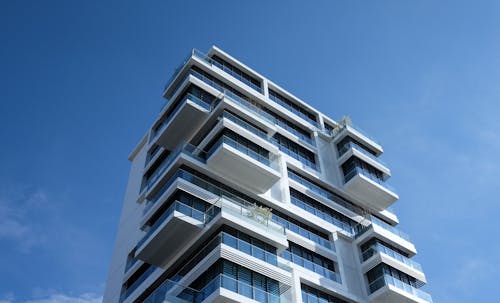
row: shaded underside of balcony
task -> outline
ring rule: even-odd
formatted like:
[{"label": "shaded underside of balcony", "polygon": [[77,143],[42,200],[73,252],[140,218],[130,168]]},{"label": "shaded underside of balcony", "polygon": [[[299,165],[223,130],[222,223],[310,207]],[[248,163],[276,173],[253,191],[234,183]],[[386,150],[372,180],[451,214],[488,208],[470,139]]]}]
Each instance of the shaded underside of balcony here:
[{"label": "shaded underside of balcony", "polygon": [[381,211],[389,207],[399,198],[397,194],[386,188],[382,185],[376,183],[363,175],[359,173],[353,176],[350,180],[346,182],[344,186],[347,191],[353,195],[359,198],[361,203],[368,207],[376,210]]},{"label": "shaded underside of balcony", "polygon": [[229,179],[241,184],[259,193],[263,193],[270,189],[280,178],[280,174],[272,168],[244,154],[236,149],[225,143],[224,143],[217,147],[207,160],[207,165],[216,171],[220,173]]},{"label": "shaded underside of balcony", "polygon": [[139,246],[136,254],[136,258],[157,266],[163,266],[167,261],[173,257],[192,239],[193,239],[203,226],[203,222],[202,222],[175,210],[154,232]]},{"label": "shaded underside of balcony", "polygon": [[208,105],[205,107],[194,102],[188,98],[181,106],[175,114],[167,121],[165,126],[160,131],[158,135],[157,144],[171,150],[175,148],[187,138],[190,138],[203,123],[210,112]]},{"label": "shaded underside of balcony", "polygon": [[432,303],[432,299],[431,301],[420,298],[417,296],[391,285],[385,285],[370,295],[369,298],[370,302],[375,303]]}]

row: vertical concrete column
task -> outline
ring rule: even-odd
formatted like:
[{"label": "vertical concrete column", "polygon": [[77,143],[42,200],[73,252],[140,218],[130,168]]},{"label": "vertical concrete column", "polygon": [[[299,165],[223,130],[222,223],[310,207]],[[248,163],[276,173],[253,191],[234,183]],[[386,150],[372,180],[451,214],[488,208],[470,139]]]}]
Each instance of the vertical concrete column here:
[{"label": "vertical concrete column", "polygon": [[296,271],[297,270],[292,269],[292,302],[301,303],[303,303],[302,299],[301,288],[300,278]]},{"label": "vertical concrete column", "polygon": [[267,99],[269,96],[268,85],[268,81],[267,79],[263,79],[262,84],[262,92]]}]

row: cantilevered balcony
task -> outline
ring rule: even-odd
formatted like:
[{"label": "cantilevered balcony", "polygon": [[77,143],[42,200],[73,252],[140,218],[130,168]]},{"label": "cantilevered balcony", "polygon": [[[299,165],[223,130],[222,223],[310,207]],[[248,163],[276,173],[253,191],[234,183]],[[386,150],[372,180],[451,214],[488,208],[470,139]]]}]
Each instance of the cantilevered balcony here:
[{"label": "cantilevered balcony", "polygon": [[335,143],[339,143],[343,139],[346,137],[354,138],[357,142],[362,142],[373,151],[376,156],[378,156],[383,153],[383,149],[379,142],[369,135],[359,127],[349,122],[350,123],[345,123],[336,128],[329,132],[333,137]]},{"label": "cantilevered balcony", "polygon": [[[149,229],[137,245],[137,249],[136,258],[140,259],[148,263],[160,266],[167,260],[172,257],[202,229],[207,221],[213,218],[206,213],[193,208],[179,201],[174,201],[163,213]],[[176,245],[169,245],[172,243],[176,243]]]},{"label": "cantilevered balcony", "polygon": [[172,149],[178,146],[186,138],[188,138],[200,127],[204,120],[210,113],[212,105],[208,102],[197,97],[191,94],[186,94],[179,103],[178,102],[165,119],[156,125],[150,136],[150,142],[157,141],[157,144],[168,149]]},{"label": "cantilevered balcony", "polygon": [[388,274],[384,274],[369,284],[369,301],[375,303],[432,303],[432,297],[427,293],[396,278]]},{"label": "cantilevered balcony", "polygon": [[268,156],[258,153],[252,149],[226,136],[221,136],[219,140],[213,145],[207,153],[207,165],[230,179],[242,184],[260,193],[264,193],[280,179],[280,173],[276,170],[277,162],[273,159],[273,155],[269,153]]},{"label": "cantilevered balcony", "polygon": [[384,174],[386,175],[390,175],[390,171],[387,166],[385,162],[373,154],[364,147],[357,143],[352,141],[346,141],[342,140],[342,142],[336,146],[338,146],[339,165],[345,162],[350,158],[354,156],[364,161],[373,166]]},{"label": "cantilevered balcony", "polygon": [[254,303],[258,302],[273,303],[291,303],[291,294],[290,290],[282,293],[278,291],[274,293],[269,292],[255,286],[233,278],[223,274],[220,274],[207,284],[204,288],[200,290],[199,295],[193,302],[214,303],[239,303],[243,302]]},{"label": "cantilevered balcony", "polygon": [[290,288],[282,293],[279,289],[273,293],[228,276],[223,274],[219,274],[200,290],[185,286],[173,280],[167,280],[160,285],[143,303],[162,303],[166,302],[179,303],[243,303],[241,302],[250,303],[262,302],[271,303],[291,303],[291,292]]},{"label": "cantilevered balcony", "polygon": [[367,271],[380,263],[384,263],[421,281],[425,283],[426,282],[426,278],[423,272],[423,270],[420,264],[405,256],[398,252],[383,245],[379,243],[375,243],[361,253],[362,271]]},{"label": "cantilevered balcony", "polygon": [[287,250],[281,253],[279,256],[286,260],[301,267],[317,274],[322,277],[337,283],[341,284],[342,282],[340,274],[334,271],[305,258],[298,255],[294,254]]},{"label": "cantilevered balcony", "polygon": [[[136,258],[158,266],[164,266],[166,262],[178,253],[181,248],[185,247],[186,243],[203,234],[209,229],[225,224],[236,227],[252,236],[271,244],[281,250],[285,249],[288,245],[284,228],[271,220],[270,216],[265,214],[265,209],[246,201],[232,193],[224,190],[200,177],[180,168],[175,174],[170,177],[158,191],[151,201],[147,201],[144,212],[144,220],[150,220],[152,214],[165,204],[171,193],[177,188],[181,189],[213,205],[204,212],[193,208],[179,201],[175,201],[162,214],[149,229],[137,246]],[[176,250],[168,243],[176,243]]]},{"label": "cantilevered balcony", "polygon": [[344,174],[344,188],[350,193],[360,199],[360,202],[369,207],[380,211],[390,207],[399,197],[391,186],[384,181],[388,177],[381,171],[361,160],[356,158],[351,158],[342,165],[342,170]]},{"label": "cantilevered balcony", "polygon": [[383,240],[384,242],[389,243],[394,246],[408,254],[410,256],[416,255],[416,249],[410,238],[408,234],[405,233],[397,228],[390,225],[380,220],[375,217],[371,217],[371,224],[359,229],[355,237],[358,244],[363,243],[370,239],[374,238]]}]

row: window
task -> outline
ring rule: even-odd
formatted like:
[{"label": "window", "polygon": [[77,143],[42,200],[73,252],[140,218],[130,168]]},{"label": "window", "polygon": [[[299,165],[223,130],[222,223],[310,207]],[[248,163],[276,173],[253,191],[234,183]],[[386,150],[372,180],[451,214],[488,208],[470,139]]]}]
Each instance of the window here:
[{"label": "window", "polygon": [[303,303],[347,303],[347,302],[332,295],[326,293],[314,288],[304,284],[301,284],[301,288],[302,298]]}]

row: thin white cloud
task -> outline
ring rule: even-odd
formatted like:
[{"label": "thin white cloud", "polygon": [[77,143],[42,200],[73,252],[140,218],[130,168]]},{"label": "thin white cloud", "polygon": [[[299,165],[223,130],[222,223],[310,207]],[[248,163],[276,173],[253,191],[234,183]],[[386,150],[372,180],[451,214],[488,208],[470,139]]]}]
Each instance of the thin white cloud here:
[{"label": "thin white cloud", "polygon": [[15,300],[12,295],[8,298],[1,299],[0,303],[101,303],[103,299],[101,295],[96,294],[92,293],[85,293],[80,295],[74,296],[69,295],[60,293],[56,293],[45,297],[37,298],[21,301]]},{"label": "thin white cloud", "polygon": [[49,204],[46,194],[41,190],[32,190],[24,188],[14,190],[7,192],[3,190],[0,194],[0,240],[13,242],[15,248],[22,253],[29,253],[36,246],[40,244],[44,241],[44,237],[36,229],[33,225],[33,217],[29,217],[31,213]]}]

